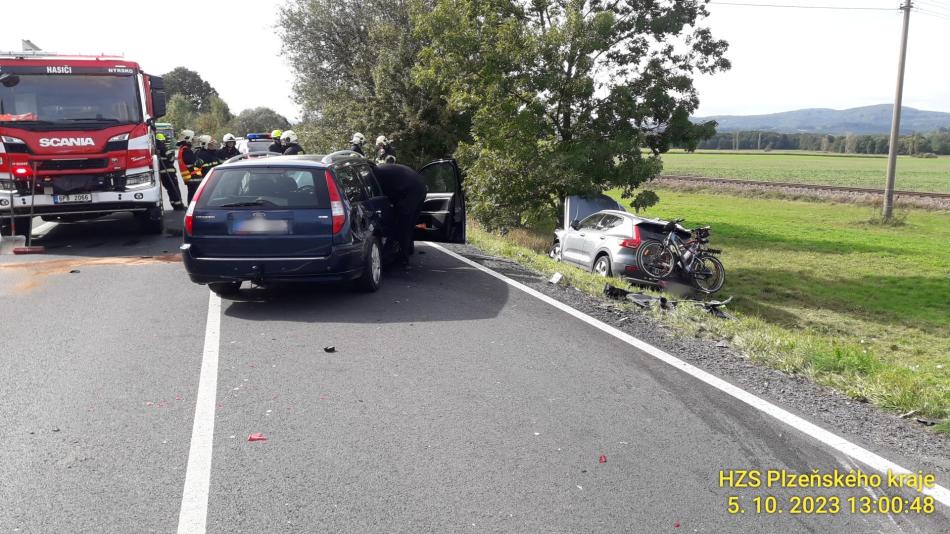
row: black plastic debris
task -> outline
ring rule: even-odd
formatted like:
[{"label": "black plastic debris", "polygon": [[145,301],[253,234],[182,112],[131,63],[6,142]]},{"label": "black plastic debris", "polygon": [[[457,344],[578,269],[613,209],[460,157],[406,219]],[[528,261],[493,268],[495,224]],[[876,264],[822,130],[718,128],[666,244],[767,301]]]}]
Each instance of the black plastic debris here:
[{"label": "black plastic debris", "polygon": [[673,300],[663,296],[656,297],[639,292],[635,292],[616,287],[606,283],[602,293],[608,298],[616,300],[626,300],[643,309],[648,309],[656,305],[665,310],[670,310],[682,303],[701,305],[705,311],[720,318],[732,320],[736,318],[723,309],[731,302],[733,297],[720,301],[716,300],[706,301],[687,299]]},{"label": "black plastic debris", "polygon": [[916,418],[916,421],[926,426],[935,426],[938,422],[939,421],[921,418]]},{"label": "black plastic debris", "polygon": [[335,346],[325,346],[323,350],[327,353],[334,353],[337,351],[336,350]]},{"label": "black plastic debris", "polygon": [[68,272],[71,274],[76,274],[80,273],[80,270],[75,269]]},{"label": "black plastic debris", "polygon": [[611,285],[606,283],[603,290],[603,293],[606,297],[614,299],[623,299],[627,297],[631,292]]}]

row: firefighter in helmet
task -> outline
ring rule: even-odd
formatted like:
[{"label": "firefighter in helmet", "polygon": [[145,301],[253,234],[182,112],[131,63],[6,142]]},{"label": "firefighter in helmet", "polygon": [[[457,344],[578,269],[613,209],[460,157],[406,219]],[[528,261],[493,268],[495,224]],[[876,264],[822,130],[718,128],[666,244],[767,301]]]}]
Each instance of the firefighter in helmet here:
[{"label": "firefighter in helmet", "polygon": [[200,176],[193,177],[196,170],[196,156],[192,148],[195,135],[194,130],[182,130],[178,143],[176,145],[176,167],[184,182],[188,191],[188,202],[190,203],[200,182]]},{"label": "firefighter in helmet", "polygon": [[198,148],[195,152],[196,160],[196,174],[202,179],[208,175],[211,169],[221,163],[213,147],[214,141],[210,135],[202,135],[198,137]]},{"label": "firefighter in helmet", "polygon": [[358,132],[354,133],[351,139],[351,145],[350,150],[358,153],[361,155],[365,155],[362,148],[365,142],[365,136]]},{"label": "firefighter in helmet", "polygon": [[272,130],[271,137],[273,142],[268,148],[268,152],[274,152],[279,154],[283,153],[284,148],[281,141],[281,137],[283,132],[279,129]]},{"label": "firefighter in helmet", "polygon": [[236,139],[234,135],[229,132],[222,137],[223,145],[218,151],[217,155],[220,161],[225,161],[240,154],[239,150],[236,147]]},{"label": "firefighter in helmet", "polygon": [[284,149],[283,154],[288,155],[292,155],[303,154],[302,146],[297,143],[298,139],[296,134],[291,129],[282,133],[281,139]]},{"label": "firefighter in helmet", "polygon": [[178,185],[178,180],[174,163],[174,151],[169,149],[166,144],[166,136],[160,132],[155,135],[156,149],[160,171],[160,180],[166,191],[170,202],[174,209],[179,211],[184,209],[184,205],[181,198],[181,192]]}]

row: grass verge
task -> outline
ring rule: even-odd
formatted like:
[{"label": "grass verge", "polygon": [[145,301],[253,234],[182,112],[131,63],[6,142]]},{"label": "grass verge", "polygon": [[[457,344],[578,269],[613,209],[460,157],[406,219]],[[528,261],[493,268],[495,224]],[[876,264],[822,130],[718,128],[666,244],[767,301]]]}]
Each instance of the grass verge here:
[{"label": "grass verge", "polygon": [[[816,153],[758,152],[698,151],[694,153],[674,151],[662,155],[665,174],[703,176],[707,177],[833,185],[875,188],[883,188],[886,174],[887,157],[881,156],[864,157],[848,155]],[[950,169],[950,156],[928,159],[900,156],[898,160],[898,174],[897,189],[904,190],[950,193],[950,180],[946,179]]]},{"label": "grass verge", "polygon": [[[950,342],[945,334],[947,323],[947,259],[937,249],[940,234],[909,246],[910,251],[878,250],[867,242],[879,239],[875,232],[900,232],[913,237],[931,214],[912,212],[908,218],[911,229],[871,226],[865,208],[723,197],[708,199],[667,191],[661,194],[663,211],[650,216],[691,215],[688,224],[713,224],[714,246],[726,249],[724,257],[729,281],[722,295],[735,295],[736,322],[719,320],[690,305],[667,312],[656,310],[653,317],[684,335],[720,340],[725,339],[751,360],[790,373],[796,373],[862,401],[868,401],[889,410],[903,412],[915,410],[922,416],[939,419],[950,418]],[[605,279],[548,258],[550,232],[516,228],[503,237],[472,226],[469,240],[483,251],[513,260],[547,276],[560,271],[568,284],[600,298]],[[949,419],[933,428],[950,433]],[[769,215],[771,224],[748,213]],[[915,275],[889,277],[890,271],[907,275],[908,269]],[[808,212],[808,208],[827,209],[829,213]],[[732,228],[720,222],[723,217],[731,219]],[[793,218],[782,222],[781,212]]]}]

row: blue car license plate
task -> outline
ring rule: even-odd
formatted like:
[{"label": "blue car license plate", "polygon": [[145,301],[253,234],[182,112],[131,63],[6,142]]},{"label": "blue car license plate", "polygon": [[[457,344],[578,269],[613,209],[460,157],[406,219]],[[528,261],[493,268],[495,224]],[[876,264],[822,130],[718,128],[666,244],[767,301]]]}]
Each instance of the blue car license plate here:
[{"label": "blue car license plate", "polygon": [[279,219],[275,220],[259,218],[237,221],[232,222],[232,234],[241,235],[284,235],[290,233],[290,225],[288,220],[284,219]]}]

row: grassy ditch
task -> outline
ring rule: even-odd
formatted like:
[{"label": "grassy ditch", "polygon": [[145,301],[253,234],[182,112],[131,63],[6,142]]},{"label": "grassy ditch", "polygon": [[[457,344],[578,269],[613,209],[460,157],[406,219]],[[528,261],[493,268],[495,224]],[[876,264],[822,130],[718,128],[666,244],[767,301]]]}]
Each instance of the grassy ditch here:
[{"label": "grassy ditch", "polygon": [[[714,247],[723,249],[728,279],[721,296],[734,295],[736,299],[730,309],[738,314],[738,321],[720,321],[691,306],[681,307],[672,312],[655,312],[657,318],[685,335],[726,340],[752,360],[787,372],[800,374],[862,400],[902,413],[916,410],[919,416],[945,420],[935,428],[950,433],[950,340],[946,334],[950,323],[950,250],[945,245],[950,237],[950,215],[923,211],[910,211],[905,225],[898,228],[868,224],[868,208],[661,191],[661,204],[647,215],[668,218],[688,216],[687,225],[711,224]],[[600,297],[604,279],[549,259],[545,253],[551,238],[548,230],[515,229],[502,237],[473,227],[469,239],[476,246],[492,254],[507,257],[544,274],[563,273],[568,284]]]}]

